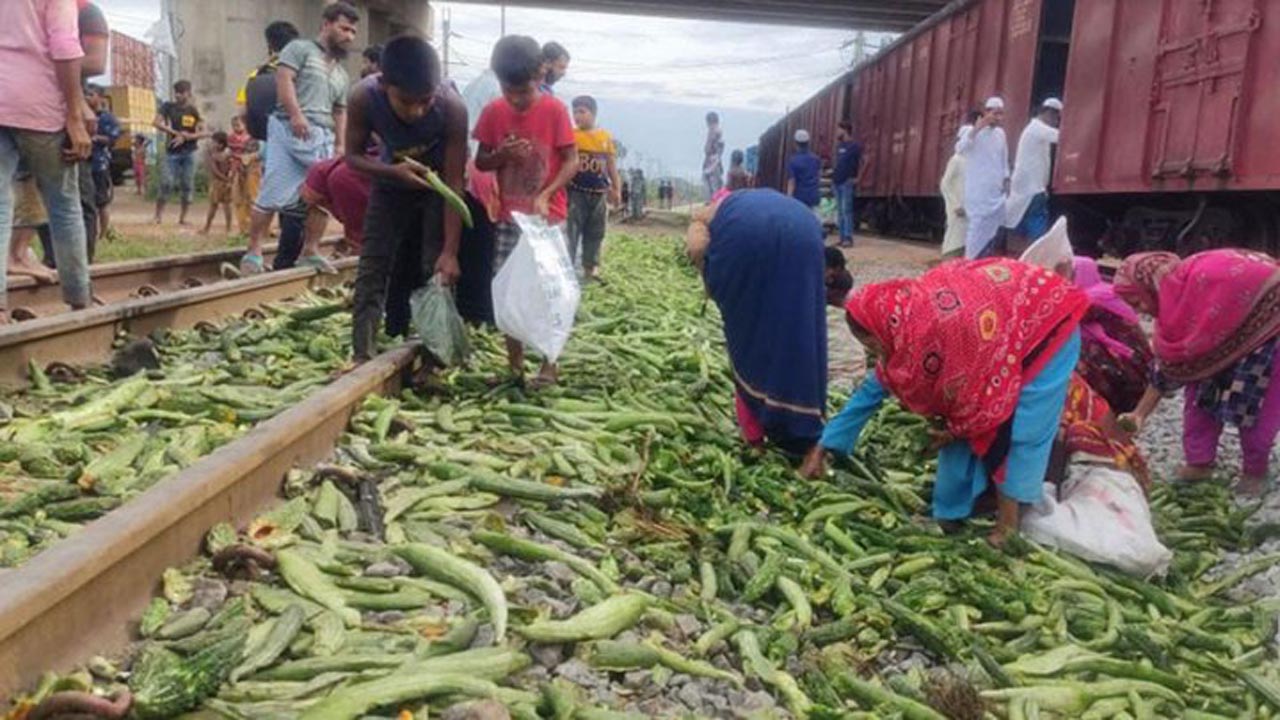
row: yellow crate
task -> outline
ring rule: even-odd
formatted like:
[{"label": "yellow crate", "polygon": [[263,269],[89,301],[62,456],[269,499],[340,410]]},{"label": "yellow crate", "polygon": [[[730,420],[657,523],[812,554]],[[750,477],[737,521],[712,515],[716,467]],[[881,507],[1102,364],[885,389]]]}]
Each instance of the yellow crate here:
[{"label": "yellow crate", "polygon": [[106,89],[107,95],[110,100],[112,113],[122,122],[126,120],[150,122],[157,109],[154,91],[148,88],[128,86],[111,86]]},{"label": "yellow crate", "polygon": [[113,147],[116,150],[131,150],[133,135],[142,134],[152,138],[153,142],[155,132],[150,119],[145,121],[141,120],[124,120],[120,121],[122,132]]}]

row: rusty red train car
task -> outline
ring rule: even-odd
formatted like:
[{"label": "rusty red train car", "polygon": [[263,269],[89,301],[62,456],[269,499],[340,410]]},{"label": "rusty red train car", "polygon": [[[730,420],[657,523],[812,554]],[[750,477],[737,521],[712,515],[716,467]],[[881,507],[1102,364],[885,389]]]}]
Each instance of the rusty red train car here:
[{"label": "rusty red train car", "polygon": [[938,235],[944,222],[937,187],[963,113],[994,93],[1006,100],[1010,156],[1032,108],[1047,96],[1060,96],[1066,104],[1052,185],[1054,211],[1070,216],[1075,240],[1122,254],[1155,246],[1187,252],[1222,243],[1280,251],[1280,145],[1275,142],[1280,86],[1267,69],[1280,67],[1280,1],[1255,0],[959,0],[911,31],[873,58],[845,74],[767,131],[760,141],[760,180],[781,188],[793,133],[803,126],[814,136],[814,151],[830,159],[835,123],[852,120],[868,165],[859,189],[860,214],[878,232]]}]

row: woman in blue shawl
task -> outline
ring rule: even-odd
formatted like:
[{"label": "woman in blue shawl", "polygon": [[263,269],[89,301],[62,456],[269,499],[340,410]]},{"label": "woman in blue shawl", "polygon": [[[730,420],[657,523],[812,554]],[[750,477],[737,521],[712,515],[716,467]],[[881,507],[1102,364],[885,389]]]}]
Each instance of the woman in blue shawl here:
[{"label": "woman in blue shawl", "polygon": [[747,442],[760,445],[766,438],[785,451],[801,455],[815,444],[823,433],[827,377],[827,328],[824,301],[842,302],[853,282],[842,264],[831,268],[824,256],[824,232],[809,207],[770,189],[718,193],[712,204],[694,212],[686,243],[691,260],[701,269],[707,292],[720,309],[735,382],[738,418]]}]

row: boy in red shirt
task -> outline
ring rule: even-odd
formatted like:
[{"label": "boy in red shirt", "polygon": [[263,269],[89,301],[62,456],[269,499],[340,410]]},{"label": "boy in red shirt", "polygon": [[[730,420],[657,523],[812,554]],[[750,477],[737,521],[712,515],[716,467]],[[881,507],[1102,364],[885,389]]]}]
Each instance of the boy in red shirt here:
[{"label": "boy in red shirt", "polygon": [[[494,273],[499,270],[518,242],[520,233],[511,216],[512,212],[541,215],[550,223],[563,225],[567,217],[567,197],[565,189],[578,170],[577,149],[571,121],[566,107],[552,96],[538,91],[542,61],[541,48],[534,39],[524,36],[510,35],[497,42],[492,53],[491,67],[500,83],[503,95],[485,107],[472,134],[480,146],[475,163],[478,170],[496,172],[501,196],[500,218],[496,227]],[[509,366],[516,379],[523,379],[524,351],[522,343],[508,336],[506,340]],[[557,378],[557,366],[545,361],[534,384],[543,385],[554,383]]]}]

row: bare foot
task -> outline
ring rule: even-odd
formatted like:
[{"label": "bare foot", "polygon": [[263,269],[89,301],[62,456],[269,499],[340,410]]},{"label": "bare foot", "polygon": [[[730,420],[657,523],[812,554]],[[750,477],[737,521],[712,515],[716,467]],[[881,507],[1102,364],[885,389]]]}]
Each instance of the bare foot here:
[{"label": "bare foot", "polygon": [[7,274],[11,275],[32,277],[39,283],[52,284],[58,278],[55,272],[41,264],[30,259],[17,260],[11,258]]},{"label": "bare foot", "polygon": [[1208,480],[1212,478],[1214,473],[1215,467],[1211,465],[1205,466],[1185,464],[1179,468],[1177,475],[1177,479],[1182,482],[1194,482]]},{"label": "bare foot", "polygon": [[1003,550],[1007,541],[1012,533],[997,526],[988,536],[987,540],[990,545],[997,549]]},{"label": "bare foot", "polygon": [[210,230],[209,228],[205,228],[198,231],[197,234],[201,236],[205,236],[209,235]]},{"label": "bare foot", "polygon": [[1265,495],[1268,489],[1268,479],[1265,475],[1261,476],[1243,475],[1235,485],[1234,488],[1237,493],[1245,497],[1255,499],[1260,498]]}]

